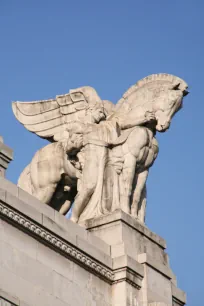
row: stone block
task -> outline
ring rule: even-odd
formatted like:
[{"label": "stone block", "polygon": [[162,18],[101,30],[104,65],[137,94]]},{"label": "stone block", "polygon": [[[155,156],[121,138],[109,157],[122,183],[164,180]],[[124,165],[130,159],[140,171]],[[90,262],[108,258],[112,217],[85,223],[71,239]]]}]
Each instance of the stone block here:
[{"label": "stone block", "polygon": [[[97,304],[94,300],[92,294],[82,290],[80,288],[76,283],[73,283],[71,289],[71,298],[70,296],[71,305],[76,306],[84,306],[88,303],[90,303],[90,305],[97,305]],[[98,303],[98,306],[100,306],[100,303]]]},{"label": "stone block", "polygon": [[1,225],[0,226],[0,239],[5,242],[8,243],[13,247],[19,250],[20,250],[28,255],[33,258],[36,259],[37,250],[37,246],[38,242],[33,238],[27,234],[23,232],[11,225],[6,222],[7,221],[0,220]]},{"label": "stone block", "polygon": [[77,237],[77,247],[84,252],[95,259],[106,265],[106,266],[111,268],[112,266],[112,261],[111,257],[102,252],[94,246],[93,245],[89,243],[85,240],[78,236]]},{"label": "stone block", "polygon": [[1,201],[5,202],[6,198],[6,191],[5,190],[0,188],[0,201]]},{"label": "stone block", "polygon": [[178,288],[173,284],[172,285],[172,293],[173,299],[175,302],[175,306],[177,301],[178,306],[179,305],[185,305],[186,303],[186,296],[185,292]]},{"label": "stone block", "polygon": [[86,240],[87,238],[87,233],[86,229],[82,227],[68,219],[63,215],[62,216],[59,212],[55,211],[54,220],[54,221],[68,232],[71,234],[80,236],[81,237]]},{"label": "stone block", "polygon": [[113,284],[112,289],[112,305],[117,306],[126,306],[126,293],[127,295],[126,286],[126,282],[124,281],[122,282],[118,282],[120,283]]},{"label": "stone block", "polygon": [[121,244],[113,245],[111,247],[111,257],[113,258],[118,257],[124,255],[125,255],[125,244],[123,243],[119,243]]},{"label": "stone block", "polygon": [[65,228],[55,222],[55,221],[44,215],[43,216],[43,226],[49,230],[70,243],[74,245],[76,245],[77,241],[76,239],[76,235],[74,231],[68,230],[68,226],[66,230],[65,229]]},{"label": "stone block", "polygon": [[[2,297],[4,300],[10,301],[9,302],[18,306],[20,305],[20,301],[18,297],[13,296],[7,292],[3,291],[0,287],[0,300],[1,300]],[[5,306],[2,304],[2,305],[1,304],[1,301],[0,304],[0,305],[2,306]]]},{"label": "stone block", "polygon": [[17,306],[12,303],[6,300],[1,297],[0,298],[0,306]]},{"label": "stone block", "polygon": [[0,288],[4,291],[8,292],[11,295],[18,297],[20,301],[22,300],[30,306],[34,306],[37,304],[34,304],[35,296],[33,285],[27,281],[11,272],[1,267],[0,268],[0,276],[1,274],[0,283]]},{"label": "stone block", "polygon": [[108,244],[112,246],[113,245],[121,244],[123,242],[122,235],[122,227],[120,221],[116,221],[116,222],[105,224],[104,225],[91,228],[89,229],[88,227],[87,229],[96,236],[98,237]]},{"label": "stone block", "polygon": [[38,286],[51,293],[52,293],[53,289],[52,278],[52,269],[44,265],[35,259],[32,258],[20,250],[16,249],[6,242],[1,242],[1,266],[7,270],[10,271],[20,278],[26,280],[35,286]]},{"label": "stone block", "polygon": [[73,282],[68,279],[62,275],[54,271],[53,272],[53,295],[61,300],[65,302],[67,301],[71,301],[71,294],[72,290]]},{"label": "stone block", "polygon": [[138,262],[142,264],[146,264],[162,274],[171,280],[176,278],[175,276],[169,267],[161,263],[150,256],[147,254],[146,253],[138,255]]},{"label": "stone block", "polygon": [[20,200],[24,202],[28,205],[31,206],[38,211],[42,213],[51,219],[55,220],[54,219],[55,210],[51,207],[41,202],[36,198],[25,191],[18,187],[18,196]]},{"label": "stone block", "polygon": [[74,264],[73,269],[73,282],[79,286],[80,288],[80,290],[86,290],[90,291],[91,289],[91,282],[92,278],[91,277],[91,273],[80,266],[76,264]]},{"label": "stone block", "polygon": [[110,256],[111,254],[111,249],[110,245],[106,243],[101,239],[95,236],[94,235],[92,232],[87,232],[87,236],[88,242],[89,242],[97,248],[106,254]]},{"label": "stone block", "polygon": [[111,288],[110,284],[107,283],[102,280],[98,277],[92,274],[91,277],[91,284],[90,288],[93,301],[98,305],[104,306],[109,304],[111,301],[112,288]]},{"label": "stone block", "polygon": [[0,176],[0,188],[6,191],[7,191],[13,195],[17,197],[18,197],[18,187],[14,184],[8,180]]},{"label": "stone block", "polygon": [[121,269],[122,268],[126,267],[138,274],[142,277],[144,276],[144,269],[142,265],[135,260],[129,256],[125,255],[122,256],[118,257],[117,257],[113,259],[113,270]]},{"label": "stone block", "polygon": [[145,267],[146,289],[144,285],[143,291],[144,289],[147,293],[147,301],[150,302],[163,302],[168,304],[171,305],[172,301],[171,283],[168,278],[163,275],[152,268],[148,266]]},{"label": "stone block", "polygon": [[21,212],[26,216],[38,223],[42,224],[42,213],[36,210],[36,209],[25,203],[15,196],[8,192],[6,192],[6,203],[8,204],[12,207]]},{"label": "stone block", "polygon": [[74,263],[65,257],[60,255],[60,254],[46,246],[40,243],[38,243],[37,254],[37,260],[44,265],[51,268],[59,274],[60,274],[65,277],[71,281],[73,280],[73,271]]},{"label": "stone block", "polygon": [[[138,254],[145,253],[147,252],[149,254],[159,261],[165,264],[168,264],[168,257],[164,250],[166,245],[164,240],[160,237],[152,232],[145,226],[141,224],[136,220],[129,215],[121,211],[117,211],[109,215],[95,219],[86,220],[85,225],[88,230],[103,240],[107,243],[111,245],[111,247],[116,246],[112,250],[113,253],[118,247],[120,252],[123,252],[122,248],[122,242],[124,245],[124,253],[136,259]],[[117,246],[121,244],[121,247]]]},{"label": "stone block", "polygon": [[122,221],[122,222],[127,224],[128,226],[133,228],[157,244],[162,248],[164,249],[166,248],[166,244],[165,240],[156,234],[151,231],[144,225],[140,223],[122,210],[116,210],[116,211],[108,215],[104,216],[94,219],[90,219],[85,222],[85,225],[87,229],[92,229],[100,226],[109,224],[114,223],[118,221]]}]

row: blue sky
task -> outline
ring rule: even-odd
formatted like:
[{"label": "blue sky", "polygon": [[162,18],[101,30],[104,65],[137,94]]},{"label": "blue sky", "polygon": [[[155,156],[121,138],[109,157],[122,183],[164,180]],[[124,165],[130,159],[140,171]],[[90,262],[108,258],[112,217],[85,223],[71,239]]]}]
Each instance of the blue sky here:
[{"label": "blue sky", "polygon": [[178,279],[178,286],[187,292],[189,306],[203,306],[202,296],[204,267],[203,220],[204,213],[203,196],[204,184],[203,180],[204,164],[203,124],[204,102],[203,94],[204,50],[204,20],[203,16],[204,8],[203,1],[175,0],[153,0],[140,1],[134,0],[72,1],[66,0],[50,1],[0,0],[0,83],[1,87],[0,96],[1,109],[0,122],[0,134],[4,136],[5,143],[14,149],[15,157],[7,172],[7,178],[16,183],[19,174],[30,161],[35,151],[47,143],[25,130],[14,118],[11,108],[11,101],[20,100],[25,101],[50,98],[58,94],[66,93],[70,89],[85,85],[93,86],[102,98],[116,102],[129,87],[141,78],[153,73],[165,72],[175,74],[188,82],[191,94],[185,99],[184,107],[174,119],[170,130],[166,133],[158,136],[160,151],[158,158],[150,172],[148,183],[148,195],[147,224],[149,228],[166,239],[171,266]]}]

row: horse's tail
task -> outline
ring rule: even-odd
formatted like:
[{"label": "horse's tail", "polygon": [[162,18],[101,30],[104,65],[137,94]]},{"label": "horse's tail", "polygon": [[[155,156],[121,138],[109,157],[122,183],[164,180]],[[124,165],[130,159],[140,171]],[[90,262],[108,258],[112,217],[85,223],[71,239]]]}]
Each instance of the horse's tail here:
[{"label": "horse's tail", "polygon": [[21,174],[18,180],[18,187],[19,187],[30,194],[32,194],[31,178],[30,175],[30,164],[28,164]]}]

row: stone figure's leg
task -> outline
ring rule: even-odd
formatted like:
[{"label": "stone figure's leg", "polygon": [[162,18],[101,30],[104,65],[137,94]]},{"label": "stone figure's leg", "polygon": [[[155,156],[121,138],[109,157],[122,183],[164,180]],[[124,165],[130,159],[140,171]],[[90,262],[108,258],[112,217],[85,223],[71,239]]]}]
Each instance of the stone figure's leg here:
[{"label": "stone figure's leg", "polygon": [[33,189],[33,196],[40,200],[42,202],[46,204],[49,204],[56,189],[57,185],[58,184],[49,184],[49,185],[43,188],[40,188],[38,185],[38,188]]},{"label": "stone figure's leg", "polygon": [[60,182],[63,171],[63,156],[64,152],[62,147],[56,143],[54,143],[43,148],[37,152],[31,162],[30,167],[30,172],[32,187],[32,195],[36,197],[41,201],[46,204],[50,204],[50,202],[58,184]]},{"label": "stone figure's leg", "polygon": [[138,219],[141,223],[145,223],[146,209],[147,198],[146,197],[146,183],[145,185],[142,192],[140,201],[139,205],[138,214]]},{"label": "stone figure's leg", "polygon": [[146,170],[138,174],[136,185],[133,195],[132,202],[131,211],[131,215],[132,215],[137,218],[138,217],[138,213],[141,207],[139,207],[139,202],[140,204],[142,194],[145,187],[145,185],[147,178],[148,174],[148,170]]},{"label": "stone figure's leg", "polygon": [[72,202],[68,200],[65,201],[65,202],[61,207],[59,211],[60,214],[66,215],[68,212],[71,206]]},{"label": "stone figure's leg", "polygon": [[121,175],[122,175],[122,180],[121,184],[123,184],[122,193],[121,191],[120,197],[121,209],[127,213],[130,213],[130,199],[132,194],[133,182],[135,174],[136,162],[136,157],[134,156],[130,153],[129,153],[125,155],[125,158],[123,168]]},{"label": "stone figure's leg", "polygon": [[31,194],[32,194],[32,187],[30,173],[30,164],[26,166],[26,167],[21,174],[18,180],[18,186],[25,191]]},{"label": "stone figure's leg", "polygon": [[82,174],[82,177],[80,181],[80,190],[77,195],[74,202],[72,212],[71,220],[76,223],[78,220],[81,214],[88,203],[96,187],[98,175],[98,157],[97,150],[101,148],[99,147],[93,146],[89,145],[89,149],[86,148],[85,155],[85,162]]}]

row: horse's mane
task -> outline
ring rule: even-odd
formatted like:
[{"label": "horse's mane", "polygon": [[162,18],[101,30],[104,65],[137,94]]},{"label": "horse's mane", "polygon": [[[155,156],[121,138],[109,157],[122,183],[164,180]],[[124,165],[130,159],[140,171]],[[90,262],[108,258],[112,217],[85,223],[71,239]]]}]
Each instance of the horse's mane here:
[{"label": "horse's mane", "polygon": [[[166,87],[175,84],[180,84],[179,87],[181,90],[186,88],[189,86],[181,79],[173,75],[162,73],[158,74],[154,74],[146,77],[140,80],[135,84],[128,89],[123,95],[123,96],[118,102],[116,105],[115,112],[122,112],[128,109],[130,109],[131,101],[128,101],[128,99],[134,92],[136,95],[136,97],[140,95],[142,90],[143,91],[148,91],[153,88],[153,89],[157,90],[161,87]],[[134,107],[141,105],[141,99],[135,99],[134,102]]]}]

